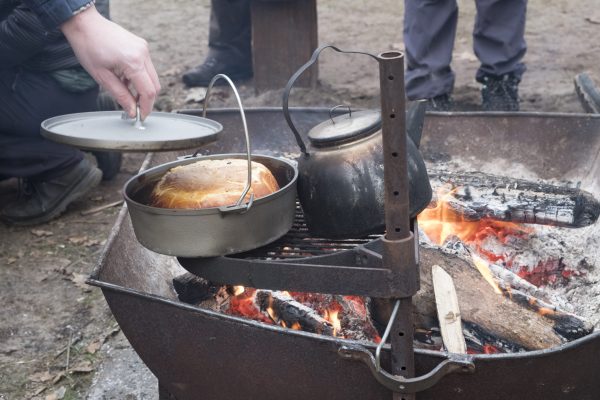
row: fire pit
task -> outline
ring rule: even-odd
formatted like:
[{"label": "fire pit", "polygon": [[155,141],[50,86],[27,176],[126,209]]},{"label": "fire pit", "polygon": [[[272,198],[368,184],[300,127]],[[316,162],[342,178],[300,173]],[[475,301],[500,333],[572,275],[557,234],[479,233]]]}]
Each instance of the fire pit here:
[{"label": "fire pit", "polygon": [[[390,399],[391,392],[377,382],[365,364],[340,357],[340,348],[356,345],[353,341],[282,328],[199,308],[178,301],[171,279],[185,272],[173,258],[159,255],[143,248],[135,239],[127,213],[123,209],[114,227],[99,265],[89,282],[101,287],[112,311],[131,344],[158,379],[164,393],[169,393],[179,400],[196,398],[225,399],[235,398],[266,399]],[[455,113],[427,115],[421,150],[430,162],[457,162],[466,169],[494,173],[503,167],[508,175],[518,176],[519,171],[528,171],[524,178],[566,181],[581,181],[581,187],[600,197],[600,161],[600,118],[591,115]],[[581,339],[547,350],[512,354],[471,356],[476,370],[471,374],[452,374],[444,377],[432,387],[419,393],[417,399],[565,399],[588,400],[596,399],[600,390],[597,375],[600,364],[600,333],[596,332]],[[279,108],[248,110],[247,116],[257,153],[293,157],[296,149]],[[371,241],[346,241],[323,246],[296,236],[283,239],[306,243],[305,253],[325,257],[354,257],[358,245],[373,246]],[[438,351],[415,350],[416,376],[428,373],[448,356]],[[330,116],[327,109],[293,109],[293,116],[303,131]],[[243,143],[234,135],[223,135],[231,140],[212,144],[203,149],[206,154],[243,151]],[[214,111],[211,117],[222,123],[225,129],[241,130],[235,110]],[[172,153],[149,156],[145,167],[161,164],[178,156]],[[390,367],[389,348],[385,347],[382,356],[382,365],[387,371]],[[326,248],[338,250],[330,255],[322,255]],[[360,343],[373,352],[376,346]],[[226,257],[227,262],[236,263],[234,258]]]}]

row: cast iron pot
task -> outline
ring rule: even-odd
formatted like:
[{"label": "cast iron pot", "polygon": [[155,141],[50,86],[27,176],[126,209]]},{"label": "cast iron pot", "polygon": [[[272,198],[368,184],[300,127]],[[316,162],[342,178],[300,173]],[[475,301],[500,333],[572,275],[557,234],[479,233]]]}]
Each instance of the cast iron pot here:
[{"label": "cast iron pot", "polygon": [[[385,226],[384,203],[384,173],[383,150],[380,112],[375,110],[354,111],[335,117],[329,119],[312,128],[308,133],[309,143],[305,143],[291,119],[288,107],[289,94],[297,78],[316,61],[321,51],[328,47],[342,53],[354,53],[370,55],[366,53],[342,51],[332,46],[322,46],[314,52],[312,58],[291,77],[285,89],[283,99],[283,112],[286,120],[291,129],[302,152],[299,162],[298,194],[309,231],[316,236],[335,238],[350,238],[363,236],[373,233],[383,233]],[[425,102],[414,102],[407,112],[407,161],[408,165],[410,214],[413,218],[431,202],[432,193],[425,165],[418,148],[425,115]]]}]

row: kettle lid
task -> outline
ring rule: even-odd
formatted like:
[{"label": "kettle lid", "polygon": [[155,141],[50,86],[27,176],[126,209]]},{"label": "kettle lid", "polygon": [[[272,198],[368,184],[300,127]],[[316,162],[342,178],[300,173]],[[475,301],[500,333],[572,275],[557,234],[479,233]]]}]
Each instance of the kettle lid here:
[{"label": "kettle lid", "polygon": [[355,140],[380,130],[382,122],[380,112],[376,110],[364,110],[362,111],[354,111],[331,118],[313,127],[308,133],[308,137],[312,144],[316,146],[328,146],[340,144]]}]

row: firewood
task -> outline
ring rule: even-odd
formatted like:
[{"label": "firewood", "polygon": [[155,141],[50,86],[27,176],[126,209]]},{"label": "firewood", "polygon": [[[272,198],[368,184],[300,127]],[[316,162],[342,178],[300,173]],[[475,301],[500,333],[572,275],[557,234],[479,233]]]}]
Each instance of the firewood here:
[{"label": "firewood", "polygon": [[456,189],[449,196],[448,205],[468,221],[475,221],[485,218],[497,220],[523,223],[542,224],[566,227],[583,227],[593,224],[598,218],[600,214],[600,204],[591,194],[580,189],[567,186],[557,186],[544,183],[491,175],[478,172],[473,172],[458,174],[442,171],[430,171],[429,176],[434,192],[445,185]]},{"label": "firewood", "polygon": [[288,294],[279,291],[261,290],[257,290],[255,296],[255,302],[260,311],[269,317],[276,323],[289,328],[296,328],[308,332],[316,333],[333,336],[333,327],[331,323],[322,317],[314,310],[296,301]]},{"label": "firewood", "polygon": [[207,280],[190,273],[186,273],[173,278],[173,285],[180,301],[191,304],[195,304],[214,296],[218,288],[214,286]]},{"label": "firewood", "polygon": [[[561,344],[566,341],[554,328],[554,322],[496,292],[477,270],[466,261],[456,256],[442,252],[439,248],[420,247],[421,289],[413,298],[416,327],[425,330],[438,326],[432,280],[431,269],[433,265],[443,265],[454,281],[458,296],[463,324],[475,326],[477,330],[506,343],[511,347],[535,350],[550,348]],[[372,299],[372,314],[377,322],[387,321],[391,312],[391,303],[386,299]]]}]

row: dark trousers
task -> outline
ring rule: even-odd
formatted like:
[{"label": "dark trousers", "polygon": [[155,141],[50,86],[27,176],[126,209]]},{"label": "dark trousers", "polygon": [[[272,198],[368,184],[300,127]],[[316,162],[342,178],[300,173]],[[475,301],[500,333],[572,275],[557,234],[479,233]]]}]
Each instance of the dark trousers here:
[{"label": "dark trousers", "polygon": [[78,94],[63,90],[54,79],[45,73],[36,73],[13,69],[0,69],[0,179],[15,177],[42,180],[50,179],[61,174],[82,160],[83,154],[77,149],[45,140],[40,133],[40,125],[43,120],[57,115],[96,110],[97,89]]},{"label": "dark trousers", "polygon": [[252,60],[251,39],[251,29],[250,0],[211,0],[211,11],[209,27],[209,55],[214,56],[232,63],[237,63],[250,65]]},{"label": "dark trousers", "polygon": [[[405,50],[407,62],[406,89],[407,96],[410,100],[429,98],[452,92],[455,77],[450,65],[456,32],[458,9],[456,0],[405,0],[404,33]],[[515,74],[519,79],[525,70],[525,66],[521,61],[526,51],[526,44],[524,38],[527,0],[476,0],[477,14],[473,33],[474,51],[481,63],[476,77],[479,82],[484,75],[500,76],[509,73]]]}]

